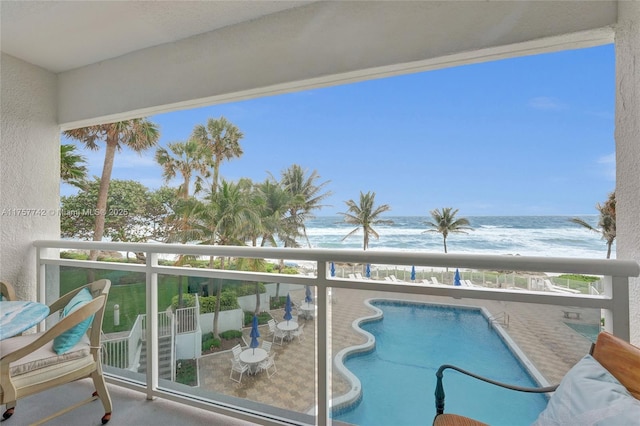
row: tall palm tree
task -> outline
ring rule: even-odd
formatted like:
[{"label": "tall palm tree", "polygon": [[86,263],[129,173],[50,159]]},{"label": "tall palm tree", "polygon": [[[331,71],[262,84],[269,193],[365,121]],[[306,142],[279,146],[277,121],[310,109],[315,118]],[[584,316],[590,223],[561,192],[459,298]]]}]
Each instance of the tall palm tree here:
[{"label": "tall palm tree", "polygon": [[243,138],[243,134],[235,125],[228,121],[225,117],[222,116],[218,119],[209,118],[206,125],[196,125],[192,134],[192,138],[198,141],[209,150],[210,160],[210,165],[212,168],[212,192],[216,192],[218,185],[220,163],[224,160],[230,160],[234,158],[242,156],[243,152],[239,142]]},{"label": "tall palm tree", "polygon": [[331,191],[323,192],[324,187],[331,181],[326,181],[319,184],[315,183],[320,177],[316,170],[312,172],[307,176],[305,170],[299,165],[295,164],[283,171],[280,182],[284,189],[290,196],[287,221],[289,222],[286,227],[291,233],[285,240],[285,247],[295,246],[295,238],[303,235],[310,247],[310,243],[306,231],[305,221],[314,217],[312,212],[323,207],[321,203],[324,199],[331,195]]},{"label": "tall palm tree", "polygon": [[[159,137],[159,131],[156,125],[145,118],[141,118],[111,123],[64,131],[64,135],[84,143],[86,147],[92,150],[99,150],[98,141],[105,141],[106,149],[96,209],[97,213],[95,220],[94,241],[102,241],[104,230],[107,199],[113,166],[116,150],[121,150],[123,145],[139,153],[157,144]],[[93,250],[90,255],[90,260],[96,260],[98,252]]]},{"label": "tall palm tree", "polygon": [[[208,194],[204,202],[196,200],[191,201],[192,205],[192,213],[190,217],[189,227],[186,231],[189,239],[193,241],[198,241],[202,244],[211,245],[245,245],[244,237],[250,224],[258,220],[258,216],[252,208],[250,200],[237,184],[227,182],[223,180],[217,192]],[[219,281],[217,289],[217,297],[214,315],[214,336],[218,339],[218,320],[220,308],[220,301],[223,282]],[[220,268],[225,270],[225,258],[220,258]],[[213,257],[210,257],[209,267],[213,268]]]},{"label": "tall palm tree", "polygon": [[87,171],[86,162],[87,164],[86,158],[77,153],[75,144],[61,144],[60,149],[60,177],[62,181],[78,188],[83,189],[86,187]]},{"label": "tall palm tree", "polygon": [[[167,144],[167,149],[162,147],[157,149],[155,159],[162,168],[164,181],[168,183],[172,179],[179,173],[182,176],[183,182],[178,189],[178,197],[185,199],[189,197],[190,193],[190,184],[194,174],[204,175],[207,171],[207,165],[202,145],[192,138],[184,142],[176,142]],[[196,176],[196,193],[201,189],[200,176]]]},{"label": "tall palm tree", "polygon": [[447,246],[446,239],[450,233],[467,233],[466,230],[474,230],[470,226],[469,220],[465,218],[456,219],[456,214],[458,213],[458,209],[453,210],[449,207],[440,209],[433,209],[430,213],[432,217],[433,221],[425,221],[424,224],[432,228],[422,232],[424,233],[431,232],[441,233],[443,237],[444,252],[447,253]]},{"label": "tall palm tree", "polygon": [[606,258],[610,259],[613,244],[616,237],[616,206],[615,191],[610,193],[607,200],[603,204],[597,203],[596,208],[600,214],[597,226],[597,228],[592,226],[581,218],[573,218],[569,220],[594,232],[600,233],[607,246],[607,251]]},{"label": "tall palm tree", "polygon": [[374,225],[389,225],[394,224],[392,220],[378,218],[381,214],[391,210],[391,207],[386,203],[375,208],[375,192],[367,192],[365,195],[361,190],[359,204],[352,199],[345,201],[349,211],[342,213],[338,213],[344,216],[344,222],[357,226],[352,231],[343,238],[343,241],[356,233],[361,229],[363,230],[363,249],[366,250],[369,245],[369,237],[372,236],[378,240],[379,235],[373,228]]}]

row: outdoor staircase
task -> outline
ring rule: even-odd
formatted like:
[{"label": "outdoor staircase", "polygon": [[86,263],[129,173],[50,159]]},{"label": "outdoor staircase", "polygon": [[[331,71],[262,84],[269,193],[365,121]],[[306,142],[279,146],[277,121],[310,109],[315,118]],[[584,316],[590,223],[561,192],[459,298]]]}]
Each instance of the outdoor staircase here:
[{"label": "outdoor staircase", "polygon": [[[171,336],[167,336],[158,338],[158,347],[159,355],[158,360],[159,378],[162,379],[171,380],[171,352],[172,354]],[[146,357],[147,359],[146,341],[143,341],[142,344],[140,358],[140,362],[138,370],[139,373],[146,373],[147,362]]]}]

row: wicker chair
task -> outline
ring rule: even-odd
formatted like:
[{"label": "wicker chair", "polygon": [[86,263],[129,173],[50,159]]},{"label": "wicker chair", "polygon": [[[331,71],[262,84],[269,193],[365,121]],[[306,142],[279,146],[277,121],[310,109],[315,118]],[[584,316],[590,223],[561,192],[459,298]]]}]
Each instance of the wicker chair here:
[{"label": "wicker chair", "polygon": [[11,301],[16,301],[17,299],[15,291],[12,285],[11,284],[0,281],[0,294],[2,295],[2,299],[4,300]]},{"label": "wicker chair", "polygon": [[43,420],[49,420],[99,398],[106,412],[102,418],[103,425],[111,419],[112,403],[103,377],[100,351],[101,347],[100,338],[103,315],[110,286],[110,280],[100,280],[79,288],[68,293],[50,305],[50,315],[57,315],[62,309],[64,316],[53,326],[44,332],[14,337],[0,341],[0,403],[5,404],[7,409],[3,415],[4,421],[14,414],[17,400],[36,393],[81,379],[92,378],[96,390],[91,397],[77,404],[59,411]]}]

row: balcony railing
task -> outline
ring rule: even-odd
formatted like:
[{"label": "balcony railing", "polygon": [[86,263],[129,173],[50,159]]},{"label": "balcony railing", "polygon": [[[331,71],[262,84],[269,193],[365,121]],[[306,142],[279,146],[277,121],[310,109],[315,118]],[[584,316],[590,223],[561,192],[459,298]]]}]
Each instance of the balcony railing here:
[{"label": "balcony railing", "polygon": [[[330,388],[331,354],[330,333],[331,329],[330,300],[331,290],[342,289],[391,292],[406,295],[408,299],[416,295],[434,296],[481,301],[513,302],[598,309],[602,311],[605,329],[625,339],[629,339],[629,278],[640,275],[640,267],[634,261],[487,255],[434,254],[344,250],[265,248],[164,244],[87,242],[51,240],[35,242],[39,272],[39,299],[46,302],[56,277],[47,267],[66,267],[139,272],[143,272],[146,278],[147,350],[146,381],[142,387],[149,399],[160,396],[261,424],[306,423],[327,424],[331,414]],[[212,402],[209,398],[193,397],[159,388],[158,382],[158,338],[161,326],[158,320],[158,276],[182,276],[257,282],[274,282],[293,285],[315,286],[317,310],[315,324],[315,350],[316,416],[295,418],[265,412],[258,406],[239,407],[222,400]],[[570,293],[531,291],[513,288],[461,287],[446,285],[426,285],[422,283],[394,282],[372,279],[367,280],[331,277],[331,262],[344,264],[397,265],[410,268],[456,268],[480,271],[527,271],[531,273],[563,273],[602,276],[602,294],[574,294]],[[158,258],[177,254],[207,257],[282,259],[292,262],[305,262],[312,265],[316,273],[293,275],[212,269],[190,268],[159,265]],[[68,260],[59,258],[59,250],[102,250],[143,253],[146,257],[146,264]],[[139,384],[121,377],[110,376],[110,380],[132,388],[141,388]]]}]

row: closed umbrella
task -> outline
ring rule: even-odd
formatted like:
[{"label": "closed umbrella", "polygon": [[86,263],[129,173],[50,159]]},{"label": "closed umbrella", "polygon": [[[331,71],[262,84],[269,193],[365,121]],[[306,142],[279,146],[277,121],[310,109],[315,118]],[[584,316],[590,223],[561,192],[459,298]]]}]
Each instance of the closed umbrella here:
[{"label": "closed umbrella", "polygon": [[457,267],[455,272],[454,279],[454,286],[461,286],[460,276],[458,268]]},{"label": "closed umbrella", "polygon": [[310,286],[307,285],[305,291],[305,302],[308,303],[312,303],[313,300],[312,293]]},{"label": "closed umbrella", "polygon": [[415,266],[412,266],[411,273],[411,281],[415,281],[416,277],[416,273]]},{"label": "closed umbrella", "polygon": [[292,308],[290,296],[291,295],[287,294],[287,297],[284,310],[284,314],[283,319],[287,321],[287,322],[292,319],[292,315],[291,312]]},{"label": "closed umbrella", "polygon": [[366,264],[366,269],[365,273],[367,278],[370,278],[371,274],[370,264]]},{"label": "closed umbrella", "polygon": [[330,272],[332,277],[336,276],[335,275],[335,266],[334,262],[331,262],[330,267]]},{"label": "closed umbrella", "polygon": [[255,314],[253,317],[251,332],[250,333],[251,341],[249,346],[254,349],[254,354],[255,352],[255,348],[259,347],[258,337],[260,337],[260,334],[258,328],[258,318]]}]

